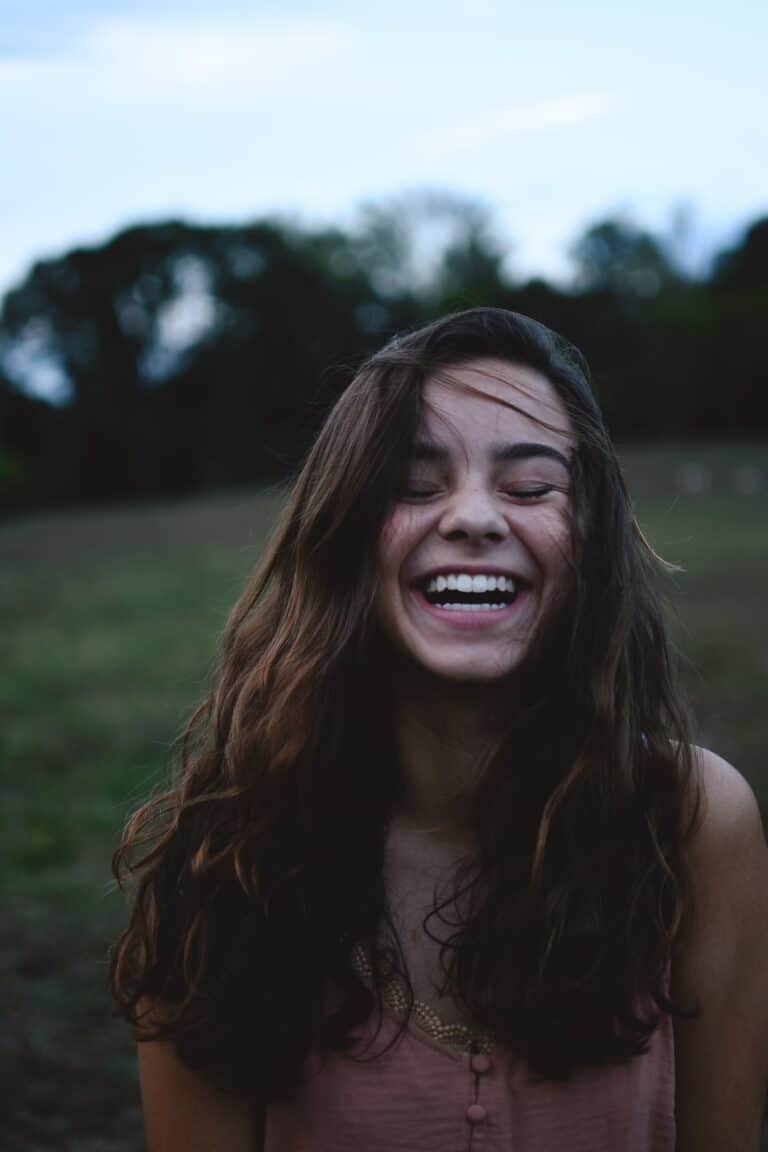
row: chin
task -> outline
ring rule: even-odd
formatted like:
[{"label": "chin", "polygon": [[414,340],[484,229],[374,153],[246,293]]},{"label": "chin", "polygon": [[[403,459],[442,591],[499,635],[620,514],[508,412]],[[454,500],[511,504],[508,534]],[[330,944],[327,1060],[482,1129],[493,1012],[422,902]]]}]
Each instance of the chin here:
[{"label": "chin", "polygon": [[502,666],[491,661],[438,662],[431,660],[427,661],[417,661],[422,673],[438,681],[442,681],[451,685],[482,686],[497,686],[514,678],[519,671],[523,661],[513,663],[509,662]]}]

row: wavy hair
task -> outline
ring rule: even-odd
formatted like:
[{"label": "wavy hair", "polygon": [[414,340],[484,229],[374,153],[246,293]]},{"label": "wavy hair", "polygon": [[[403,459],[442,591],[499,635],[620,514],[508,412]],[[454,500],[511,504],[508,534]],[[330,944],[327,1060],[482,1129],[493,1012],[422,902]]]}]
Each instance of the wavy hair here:
[{"label": "wavy hair", "polygon": [[[581,354],[561,337],[529,318],[502,309],[480,308],[450,316],[391,342],[363,365],[335,405],[300,472],[266,552],[228,621],[211,692],[188,722],[175,781],[130,817],[112,863],[119,884],[128,876],[134,891],[130,921],[111,955],[111,985],[118,1012],[134,1024],[138,1039],[172,1039],[182,1060],[224,1088],[270,1101],[294,1091],[309,1048],[350,1049],[355,1028],[381,1003],[380,979],[395,966],[411,987],[402,957],[377,951],[377,925],[388,915],[382,874],[387,828],[398,793],[384,646],[374,618],[377,541],[419,422],[424,382],[430,375],[481,358],[496,358],[538,369],[556,389],[576,433],[572,478],[573,591],[526,662],[523,706],[510,707],[503,734],[485,758],[469,811],[479,850],[459,875],[457,892],[474,891],[471,911],[440,946],[444,973],[474,1022],[521,1056],[539,1078],[566,1079],[577,1066],[624,1062],[645,1051],[663,1011],[686,1018],[692,1012],[669,999],[669,966],[693,895],[685,847],[698,822],[699,791],[689,734],[689,712],[675,678],[658,578],[666,567],[641,534]],[[357,942],[369,948],[378,982],[373,993],[354,971],[350,953]]]}]

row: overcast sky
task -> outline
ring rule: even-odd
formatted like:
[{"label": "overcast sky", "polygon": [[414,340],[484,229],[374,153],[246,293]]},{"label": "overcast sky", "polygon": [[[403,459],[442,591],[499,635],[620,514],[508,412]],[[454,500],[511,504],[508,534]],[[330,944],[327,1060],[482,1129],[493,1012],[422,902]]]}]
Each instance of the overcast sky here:
[{"label": "overcast sky", "polygon": [[34,259],[58,254],[79,243],[99,243],[126,224],[175,216],[203,222],[235,222],[271,213],[291,213],[308,222],[351,222],[356,205],[418,188],[448,189],[487,203],[519,274],[565,275],[567,247],[586,224],[613,212],[631,214],[641,224],[668,234],[683,205],[691,218],[679,241],[693,262],[736,235],[745,223],[768,210],[768,4],[763,0],[646,0],[524,0],[423,0],[361,4],[359,0],[285,0],[269,3],[86,0],[0,0],[0,144],[2,148],[0,294],[23,276]]}]

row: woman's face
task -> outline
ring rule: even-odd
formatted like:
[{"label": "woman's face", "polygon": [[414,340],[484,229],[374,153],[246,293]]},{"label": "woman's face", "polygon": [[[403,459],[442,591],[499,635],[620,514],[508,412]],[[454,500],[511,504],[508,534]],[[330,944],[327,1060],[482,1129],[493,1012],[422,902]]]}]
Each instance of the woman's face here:
[{"label": "woman's face", "polygon": [[[534,369],[488,358],[445,370],[425,382],[423,418],[398,492],[379,537],[377,615],[386,635],[397,650],[432,675],[454,681],[492,682],[515,672],[523,664],[537,633],[571,585],[570,475],[569,460],[577,443],[564,407],[551,383]],[[521,412],[502,405],[500,399],[515,405]],[[464,391],[460,384],[471,386],[476,392]]]}]

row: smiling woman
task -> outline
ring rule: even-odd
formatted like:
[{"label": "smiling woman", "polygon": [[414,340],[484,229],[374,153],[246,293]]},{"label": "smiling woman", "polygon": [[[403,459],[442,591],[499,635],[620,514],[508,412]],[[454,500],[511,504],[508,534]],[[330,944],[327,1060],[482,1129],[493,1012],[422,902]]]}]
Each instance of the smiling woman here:
[{"label": "smiling woman", "polygon": [[423,389],[423,415],[416,441],[405,462],[400,490],[383,526],[379,546],[378,615],[391,641],[437,675],[460,680],[499,679],[521,664],[544,622],[572,586],[569,455],[575,445],[567,414],[548,379],[528,367],[491,360],[478,360],[428,378]]},{"label": "smiling woman", "polygon": [[580,354],[530,318],[493,308],[453,315],[389,344],[364,365],[332,411],[295,485],[274,540],[229,620],[215,686],[189,724],[178,784],[133,815],[115,858],[116,875],[130,870],[137,880],[131,922],[112,954],[116,1004],[137,1030],[149,1152],[216,1148],[222,1152],[467,1147],[634,1152],[756,1152],[768,1065],[767,852],[754,796],[734,768],[691,743],[687,714],[674,680],[655,578],[663,565],[640,533]]}]

